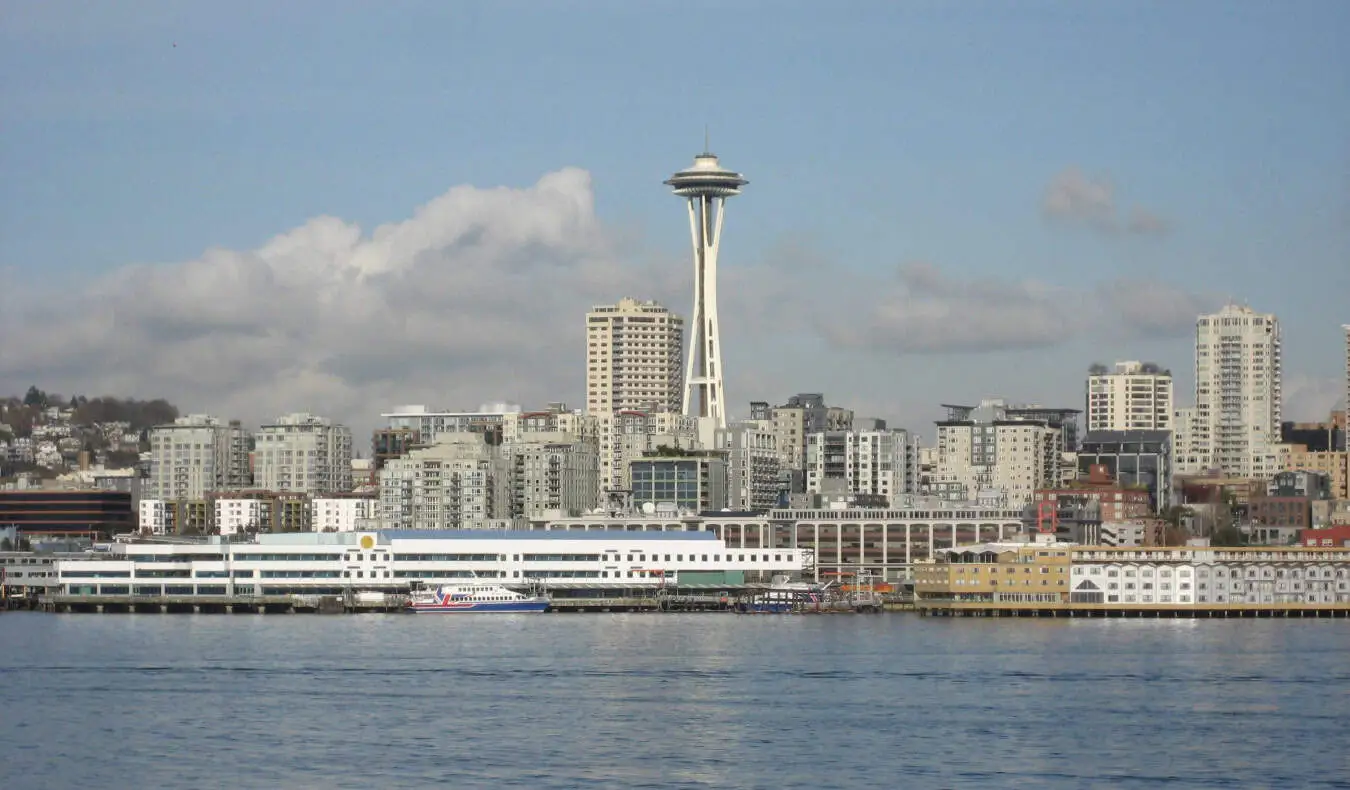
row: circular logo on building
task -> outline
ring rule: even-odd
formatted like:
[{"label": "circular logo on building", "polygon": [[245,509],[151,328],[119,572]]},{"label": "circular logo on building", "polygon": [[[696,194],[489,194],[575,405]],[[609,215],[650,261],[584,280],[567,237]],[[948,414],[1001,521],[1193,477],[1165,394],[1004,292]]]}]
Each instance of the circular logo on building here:
[{"label": "circular logo on building", "polygon": [[362,549],[372,549],[374,545],[374,540],[372,536],[367,535],[360,538],[360,545]]}]

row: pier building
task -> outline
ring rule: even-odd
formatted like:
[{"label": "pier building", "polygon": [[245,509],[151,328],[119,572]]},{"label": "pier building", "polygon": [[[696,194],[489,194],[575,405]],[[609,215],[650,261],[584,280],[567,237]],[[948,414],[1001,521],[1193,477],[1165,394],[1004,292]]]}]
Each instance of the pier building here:
[{"label": "pier building", "polygon": [[987,544],[939,550],[932,559],[919,562],[915,574],[916,607],[921,611],[948,613],[1129,613],[1216,616],[1246,613],[1330,612],[1350,615],[1350,547],[1125,547],[1083,546],[1048,542],[1025,544]]},{"label": "pier building", "polygon": [[552,534],[523,531],[396,531],[259,535],[255,542],[117,543],[105,554],[55,562],[59,591],[66,596],[221,597],[307,595],[341,595],[354,591],[403,593],[416,583],[439,584],[468,578],[491,579],[508,586],[540,586],[549,588],[626,589],[684,584],[735,585],[768,579],[774,573],[800,574],[811,570],[810,551],[781,548],[740,549],[730,547],[708,531],[650,533],[618,531]]}]

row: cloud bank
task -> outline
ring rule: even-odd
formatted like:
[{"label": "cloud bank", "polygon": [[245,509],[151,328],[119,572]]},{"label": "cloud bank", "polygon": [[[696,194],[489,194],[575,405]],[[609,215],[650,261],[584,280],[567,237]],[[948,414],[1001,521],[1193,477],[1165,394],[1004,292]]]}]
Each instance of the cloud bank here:
[{"label": "cloud bank", "polygon": [[177,264],[126,266],[91,284],[58,321],[36,304],[12,324],[14,335],[0,349],[0,381],[20,390],[30,382],[82,393],[164,394],[186,408],[257,420],[302,408],[337,417],[371,422],[381,410],[408,401],[467,408],[498,397],[535,403],[581,391],[582,316],[590,304],[665,290],[660,273],[619,264],[615,238],[596,219],[589,173],[570,168],[547,174],[528,189],[456,187],[416,210],[411,218],[363,233],[359,227],[332,217],[318,217],[249,251],[210,250],[197,259]]},{"label": "cloud bank", "polygon": [[[336,217],[319,216],[250,250],[211,249],[192,261],[129,266],[59,294],[39,294],[12,271],[2,273],[0,392],[21,392],[30,384],[69,394],[167,397],[186,410],[257,422],[302,408],[348,422],[363,432],[377,424],[379,412],[408,402],[460,409],[499,399],[534,407],[556,399],[580,405],[584,386],[584,312],[626,296],[659,300],[682,315],[689,311],[691,271],[685,248],[660,258],[644,251],[596,217],[590,174],[566,167],[525,188],[454,187],[402,220],[366,230]],[[881,360],[898,355],[955,355],[1055,347],[1085,332],[1148,338],[1187,336],[1208,299],[1155,282],[1123,281],[1079,288],[1025,279],[970,277],[927,263],[906,264],[889,276],[868,275],[821,256],[804,239],[783,239],[758,261],[737,261],[723,269],[722,312],[731,394],[736,403],[837,386],[858,390],[833,394],[835,401],[882,404],[896,400],[895,383],[862,374],[854,385],[839,385],[833,375],[853,362],[826,363],[821,355],[832,348],[870,354]],[[1091,215],[1104,198],[1089,191],[1079,210]],[[942,389],[942,370],[911,385]],[[930,399],[930,393],[915,391],[904,398]]]},{"label": "cloud bank", "polygon": [[1176,338],[1193,334],[1196,316],[1220,303],[1217,298],[1189,293],[1159,282],[1140,280],[1116,280],[1085,289],[1033,281],[996,278],[961,279],[924,262],[900,266],[893,281],[868,284],[866,291],[875,304],[862,314],[834,313],[821,322],[822,332],[836,347],[885,351],[898,354],[950,354],[1048,348],[1084,334],[1122,336],[1129,338]]}]

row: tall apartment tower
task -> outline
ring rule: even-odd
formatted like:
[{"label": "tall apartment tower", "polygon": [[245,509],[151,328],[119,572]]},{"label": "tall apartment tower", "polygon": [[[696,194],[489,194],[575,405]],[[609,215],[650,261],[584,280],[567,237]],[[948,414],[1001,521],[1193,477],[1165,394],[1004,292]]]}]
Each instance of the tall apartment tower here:
[{"label": "tall apartment tower", "polygon": [[1273,314],[1260,314],[1245,306],[1227,305],[1217,313],[1200,316],[1197,321],[1196,346],[1196,419],[1208,437],[1210,462],[1223,474],[1244,477],[1269,477],[1281,469],[1277,447],[1281,439],[1282,384],[1281,335],[1278,319]]},{"label": "tall apartment tower", "polygon": [[654,414],[679,415],[684,391],[681,371],[684,319],[655,302],[623,298],[614,306],[595,306],[587,315],[587,379],[586,412],[596,418],[599,443],[600,472],[597,481],[600,494],[626,487],[627,467],[618,463],[618,413],[629,411]]},{"label": "tall apartment tower", "polygon": [[1102,366],[1093,366],[1087,381],[1086,426],[1088,431],[1171,430],[1174,407],[1172,373],[1152,363],[1127,361],[1116,363],[1111,371]]},{"label": "tall apartment tower", "polygon": [[255,435],[255,486],[271,491],[322,495],[351,491],[353,486],[352,464],[353,442],[351,429],[327,419],[304,413],[295,413],[279,417],[272,423],[263,425]]},{"label": "tall apartment tower", "polygon": [[174,423],[154,427],[149,432],[150,454],[150,471],[145,491],[145,499],[183,502],[203,500],[208,492],[249,487],[251,480],[249,465],[249,434],[236,420],[224,424],[217,418],[206,415],[188,415],[178,418]]},{"label": "tall apartment tower", "polygon": [[587,391],[586,412],[604,418],[621,409],[648,409],[658,411],[680,411],[683,393],[681,367],[684,320],[656,302],[625,298],[611,306],[596,306],[587,315]]}]

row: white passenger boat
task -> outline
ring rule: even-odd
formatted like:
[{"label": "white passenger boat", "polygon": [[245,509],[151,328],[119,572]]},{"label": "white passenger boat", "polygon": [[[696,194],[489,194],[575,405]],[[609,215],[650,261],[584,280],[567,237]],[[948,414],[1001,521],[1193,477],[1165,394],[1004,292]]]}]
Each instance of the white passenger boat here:
[{"label": "white passenger boat", "polygon": [[467,582],[414,588],[409,599],[408,610],[417,613],[534,613],[547,611],[551,600],[545,595],[527,595],[490,582]]}]

